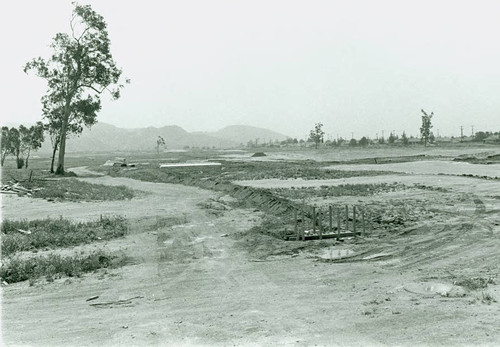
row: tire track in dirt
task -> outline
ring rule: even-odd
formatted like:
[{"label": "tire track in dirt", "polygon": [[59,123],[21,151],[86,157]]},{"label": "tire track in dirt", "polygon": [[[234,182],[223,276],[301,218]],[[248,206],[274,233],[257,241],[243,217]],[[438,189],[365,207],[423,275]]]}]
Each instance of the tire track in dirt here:
[{"label": "tire track in dirt", "polygon": [[481,215],[486,213],[486,208],[484,202],[476,196],[472,198],[476,208],[475,210],[475,214],[477,215]]}]

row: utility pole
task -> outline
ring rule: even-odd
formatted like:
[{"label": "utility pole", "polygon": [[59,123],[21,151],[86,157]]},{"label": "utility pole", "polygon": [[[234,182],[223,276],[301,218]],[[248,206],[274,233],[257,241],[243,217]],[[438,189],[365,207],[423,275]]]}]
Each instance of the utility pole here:
[{"label": "utility pole", "polygon": [[472,137],[474,137],[474,125],[471,126],[472,130]]},{"label": "utility pole", "polygon": [[461,134],[461,140],[462,142],[464,137],[463,132],[463,126],[460,126]]}]

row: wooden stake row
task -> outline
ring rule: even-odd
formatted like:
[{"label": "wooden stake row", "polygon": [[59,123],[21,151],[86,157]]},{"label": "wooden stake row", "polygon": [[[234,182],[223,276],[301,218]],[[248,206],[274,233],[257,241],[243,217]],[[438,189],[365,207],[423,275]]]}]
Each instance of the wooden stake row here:
[{"label": "wooden stake row", "polygon": [[[329,238],[336,237],[338,241],[342,237],[355,236],[359,235],[366,236],[365,213],[364,209],[361,209],[361,217],[362,233],[357,232],[358,220],[358,211],[356,206],[352,206],[352,233],[349,229],[349,206],[345,204],[345,232],[342,232],[341,224],[341,208],[336,208],[337,232],[335,236],[333,224],[334,220],[334,207],[330,205],[328,208],[328,229],[326,233],[324,233],[323,220],[323,213],[321,210],[317,211],[316,207],[312,207],[312,235],[306,235],[305,208],[301,209],[300,227],[299,224],[299,214],[297,210],[294,210],[294,218],[295,222],[294,227],[294,231],[296,236],[296,240],[317,239]],[[318,234],[316,232],[318,226]]]}]

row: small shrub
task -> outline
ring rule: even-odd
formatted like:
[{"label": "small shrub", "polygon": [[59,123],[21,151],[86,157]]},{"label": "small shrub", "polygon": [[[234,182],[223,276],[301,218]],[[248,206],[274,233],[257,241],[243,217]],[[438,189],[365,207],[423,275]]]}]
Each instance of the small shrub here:
[{"label": "small shrub", "polygon": [[486,292],[482,292],[482,302],[488,304],[494,303],[498,301],[491,295],[492,294]]},{"label": "small shrub", "polygon": [[455,284],[463,287],[469,290],[476,290],[486,288],[489,283],[491,283],[491,279],[484,278],[482,277],[475,277],[471,278],[467,278],[456,281],[455,280]]}]

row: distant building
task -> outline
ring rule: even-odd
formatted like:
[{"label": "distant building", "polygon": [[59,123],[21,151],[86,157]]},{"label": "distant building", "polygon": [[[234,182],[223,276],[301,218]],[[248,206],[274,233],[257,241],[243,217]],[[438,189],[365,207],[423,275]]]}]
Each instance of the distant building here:
[{"label": "distant building", "polygon": [[483,141],[484,143],[495,144],[500,144],[500,132],[499,134],[491,135],[484,139]]},{"label": "distant building", "polygon": [[412,137],[411,136],[408,140],[408,144],[410,145],[414,145],[419,144],[422,142],[421,139]]},{"label": "distant building", "polygon": [[447,144],[452,143],[453,139],[449,137],[440,137],[436,139],[437,144],[438,143]]}]

